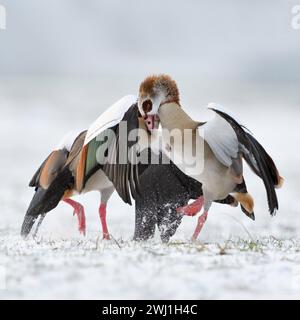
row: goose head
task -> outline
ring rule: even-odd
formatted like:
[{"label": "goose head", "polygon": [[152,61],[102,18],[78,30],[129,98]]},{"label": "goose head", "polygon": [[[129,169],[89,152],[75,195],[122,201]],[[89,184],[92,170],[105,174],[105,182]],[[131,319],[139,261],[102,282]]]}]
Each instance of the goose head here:
[{"label": "goose head", "polygon": [[151,75],[144,79],[140,86],[139,92],[138,105],[139,110],[144,120],[147,127],[150,132],[153,130],[158,128],[159,124],[159,110],[164,104],[171,103],[175,103],[179,105],[179,91],[176,82],[169,76],[165,74],[158,75]]}]

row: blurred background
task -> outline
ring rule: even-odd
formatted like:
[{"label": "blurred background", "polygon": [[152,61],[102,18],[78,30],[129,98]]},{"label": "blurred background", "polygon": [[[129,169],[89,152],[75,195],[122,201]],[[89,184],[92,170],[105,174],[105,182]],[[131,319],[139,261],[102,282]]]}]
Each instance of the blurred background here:
[{"label": "blurred background", "polygon": [[[299,124],[300,86],[300,31],[291,28],[291,9],[298,1],[274,0],[244,2],[238,1],[183,1],[167,0],[163,1],[117,0],[104,1],[56,0],[0,0],[0,4],[6,7],[7,28],[0,31],[0,141],[1,145],[0,172],[1,234],[17,234],[33,191],[27,187],[29,180],[41,162],[66,132],[78,128],[86,128],[109,106],[125,94],[137,94],[140,81],[146,76],[155,73],[168,73],[177,81],[181,92],[182,104],[194,118],[201,120],[209,116],[204,109],[209,102],[221,103],[233,111],[252,131],[272,155],[286,180],[285,188],[278,192],[281,206],[277,218],[271,219],[268,214],[264,189],[259,180],[246,173],[249,189],[256,199],[256,223],[249,221],[239,210],[216,205],[201,239],[212,240],[222,236],[246,235],[237,219],[255,235],[276,235],[282,237],[293,237],[299,235],[300,220],[298,199],[300,154],[296,151],[300,141]],[[108,208],[108,221],[113,235],[129,239],[133,233],[134,210],[121,203],[120,199],[115,195]],[[48,216],[41,231],[56,236],[77,236],[76,222],[69,207],[62,204]],[[99,229],[97,211],[99,196],[91,193],[80,200],[87,205],[88,231],[97,233]],[[175,237],[188,238],[195,224],[195,219],[186,218]]]}]

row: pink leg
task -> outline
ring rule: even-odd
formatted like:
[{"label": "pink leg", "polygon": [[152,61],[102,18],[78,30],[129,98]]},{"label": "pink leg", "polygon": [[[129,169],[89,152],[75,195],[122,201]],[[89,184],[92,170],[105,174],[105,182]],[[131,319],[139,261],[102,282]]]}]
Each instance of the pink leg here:
[{"label": "pink leg", "polygon": [[200,212],[203,206],[204,200],[203,196],[199,197],[199,198],[189,205],[182,207],[177,208],[177,212],[182,214],[185,215],[190,216],[194,216],[199,212]]},{"label": "pink leg", "polygon": [[86,233],[86,221],[84,207],[79,203],[71,199],[65,199],[64,202],[65,202],[72,206],[74,210],[74,216],[76,213],[78,220],[78,226],[79,232],[83,234],[84,236]]},{"label": "pink leg", "polygon": [[99,214],[101,222],[103,234],[103,239],[108,240],[110,240],[110,238],[106,221],[106,204],[102,203],[101,204],[99,210]]},{"label": "pink leg", "polygon": [[208,213],[209,212],[205,212],[198,218],[198,222],[196,228],[192,237],[192,241],[195,241],[198,237],[207,219]]}]

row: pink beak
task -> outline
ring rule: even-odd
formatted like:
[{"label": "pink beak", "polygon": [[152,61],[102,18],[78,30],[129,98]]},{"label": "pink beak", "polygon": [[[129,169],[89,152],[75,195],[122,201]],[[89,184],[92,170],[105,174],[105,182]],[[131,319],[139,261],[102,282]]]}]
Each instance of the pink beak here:
[{"label": "pink beak", "polygon": [[156,115],[148,115],[144,117],[144,120],[147,127],[150,132],[155,129],[158,129],[159,125],[159,117]]}]

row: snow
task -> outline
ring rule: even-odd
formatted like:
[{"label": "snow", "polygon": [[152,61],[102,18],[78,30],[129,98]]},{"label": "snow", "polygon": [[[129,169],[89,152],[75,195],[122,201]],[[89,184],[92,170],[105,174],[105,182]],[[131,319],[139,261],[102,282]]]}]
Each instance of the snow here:
[{"label": "snow", "polygon": [[[37,167],[66,132],[81,127],[86,128],[110,105],[127,92],[120,92],[111,84],[101,80],[43,79],[5,81],[0,79],[0,98],[1,114],[0,137],[1,148],[0,185],[1,218],[0,229],[0,299],[176,299],[258,299],[273,298],[295,299],[300,297],[300,221],[298,197],[299,193],[299,172],[298,167],[300,156],[293,147],[299,145],[300,139],[299,124],[299,93],[285,93],[284,89],[274,88],[269,92],[244,86],[242,90],[238,90],[238,85],[231,84],[232,92],[227,87],[218,89],[211,85],[211,91],[205,90],[200,93],[189,88],[190,78],[180,77],[179,82],[182,88],[182,103],[192,116],[201,121],[205,119],[204,102],[201,110],[202,101],[221,101],[239,117],[273,156],[285,181],[284,189],[278,191],[280,209],[276,217],[271,218],[268,213],[264,188],[260,180],[246,168],[246,179],[249,190],[255,199],[256,222],[251,221],[239,209],[220,205],[214,205],[198,242],[192,244],[189,240],[196,222],[195,218],[186,217],[169,244],[162,244],[157,236],[153,240],[143,243],[132,242],[134,226],[134,208],[126,205],[114,194],[108,205],[108,226],[114,239],[108,242],[101,239],[100,227],[98,214],[99,194],[93,193],[77,198],[86,208],[88,233],[86,237],[80,236],[70,206],[62,204],[47,216],[36,239],[23,240],[19,235],[21,223],[33,192],[27,185]],[[118,85],[131,92],[138,87],[139,78],[119,80]],[[239,98],[234,94],[239,91]]]},{"label": "snow", "polygon": [[136,243],[130,240],[109,243],[98,239],[96,235],[90,236],[86,239],[64,239],[40,238],[36,240],[21,241],[18,236],[1,237],[0,243],[1,257],[8,269],[7,290],[1,291],[1,298],[16,298],[45,299],[49,298],[66,299],[147,299],[151,298],[162,299],[233,299],[255,298],[259,299],[270,298],[299,298],[300,290],[300,242],[293,240],[280,241],[272,237],[263,239],[254,243],[240,239],[230,240],[226,242],[204,244],[200,243],[192,244],[187,242],[173,241],[167,245],[163,245],[156,241]]}]

